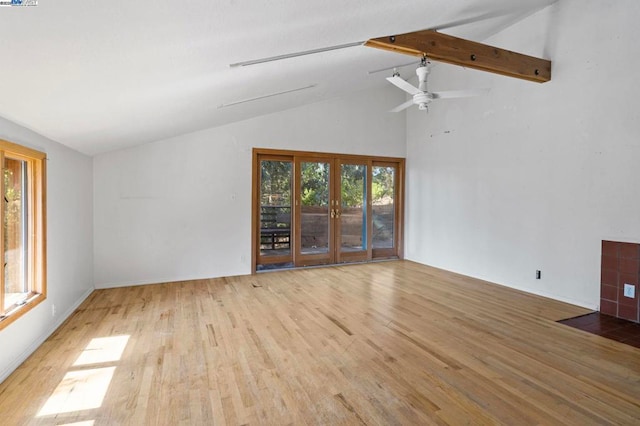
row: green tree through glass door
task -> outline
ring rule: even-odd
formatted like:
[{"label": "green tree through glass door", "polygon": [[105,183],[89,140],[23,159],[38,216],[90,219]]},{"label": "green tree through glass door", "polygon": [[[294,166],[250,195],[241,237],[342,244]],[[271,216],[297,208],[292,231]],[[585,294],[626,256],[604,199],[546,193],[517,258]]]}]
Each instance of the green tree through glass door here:
[{"label": "green tree through glass door", "polygon": [[300,219],[301,223],[300,244],[300,254],[324,254],[329,253],[331,236],[330,219],[330,180],[331,166],[330,162],[320,161],[301,161],[300,166]]},{"label": "green tree through glass door", "polygon": [[373,249],[392,249],[395,247],[396,211],[394,203],[396,198],[395,193],[395,186],[396,167],[392,166],[374,166],[372,172],[372,241]]}]

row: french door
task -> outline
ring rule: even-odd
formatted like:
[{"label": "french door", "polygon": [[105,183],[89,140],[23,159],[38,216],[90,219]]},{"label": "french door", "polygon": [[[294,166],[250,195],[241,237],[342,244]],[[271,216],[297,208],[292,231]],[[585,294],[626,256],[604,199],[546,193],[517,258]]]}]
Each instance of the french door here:
[{"label": "french door", "polygon": [[403,159],[265,150],[254,149],[253,232],[254,270],[368,261],[373,259],[401,257],[401,228]]}]

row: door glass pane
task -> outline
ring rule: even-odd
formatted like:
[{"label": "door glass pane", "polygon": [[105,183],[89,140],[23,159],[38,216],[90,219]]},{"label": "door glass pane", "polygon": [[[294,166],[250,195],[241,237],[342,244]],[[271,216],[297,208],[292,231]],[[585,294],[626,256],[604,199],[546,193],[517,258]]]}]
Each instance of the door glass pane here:
[{"label": "door glass pane", "polygon": [[366,165],[350,164],[341,164],[341,207],[340,212],[341,252],[347,252],[366,250],[367,246],[366,211]]},{"label": "door glass pane", "polygon": [[4,221],[3,225],[4,237],[4,267],[5,309],[25,299],[28,293],[26,256],[27,246],[27,225],[26,214],[27,210],[26,181],[27,162],[5,157],[3,170],[4,186]]},{"label": "door glass pane", "polygon": [[329,204],[330,164],[326,162],[301,162],[300,196],[301,204],[301,253],[308,254],[329,253]]},{"label": "door glass pane", "polygon": [[395,186],[395,167],[378,166],[374,166],[372,170],[372,220],[373,224],[372,239],[372,245],[374,249],[385,248],[394,248],[395,212],[395,205],[394,207],[395,196],[394,192]]},{"label": "door glass pane", "polygon": [[261,162],[260,201],[260,254],[264,256],[291,255],[291,217],[292,213],[291,204],[292,163],[288,161],[279,161],[267,160]]}]

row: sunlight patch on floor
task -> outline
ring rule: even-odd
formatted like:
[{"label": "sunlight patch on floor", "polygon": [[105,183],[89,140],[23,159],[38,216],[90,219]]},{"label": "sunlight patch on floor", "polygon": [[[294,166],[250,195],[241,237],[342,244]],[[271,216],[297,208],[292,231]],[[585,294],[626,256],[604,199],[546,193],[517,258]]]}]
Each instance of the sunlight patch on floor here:
[{"label": "sunlight patch on floor", "polygon": [[116,336],[97,338],[92,339],[91,341],[80,355],[73,365],[74,366],[80,366],[119,361],[129,340],[129,335],[122,335],[120,336]]},{"label": "sunlight patch on floor", "polygon": [[106,368],[101,368],[68,372],[38,414],[38,416],[74,412],[99,408],[102,404],[104,398],[108,389],[116,367],[108,367]]},{"label": "sunlight patch on floor", "polygon": [[[110,385],[116,368],[115,364],[120,360],[129,340],[130,335],[120,335],[92,339],[72,365],[72,370],[68,371],[36,416],[38,417],[96,409],[101,407]],[[94,420],[67,424],[75,426],[90,426],[94,424]],[[81,368],[84,366],[91,366],[96,368]]]}]

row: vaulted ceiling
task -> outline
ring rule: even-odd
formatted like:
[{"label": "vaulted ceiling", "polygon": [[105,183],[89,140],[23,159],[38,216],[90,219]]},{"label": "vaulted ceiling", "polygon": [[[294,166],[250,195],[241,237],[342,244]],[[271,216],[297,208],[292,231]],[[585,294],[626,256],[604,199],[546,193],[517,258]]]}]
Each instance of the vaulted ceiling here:
[{"label": "vaulted ceiling", "polygon": [[[279,0],[264,2],[245,0],[138,1],[64,0],[40,0],[37,7],[0,7],[0,115],[89,155],[149,142],[330,98],[354,91],[383,86],[391,71],[371,72],[382,69],[415,62],[415,58],[360,46],[243,67],[229,67],[232,63],[367,40],[371,38],[431,28],[471,40],[480,41],[550,4],[556,0],[414,0],[396,1],[364,0]],[[407,65],[403,77],[412,76],[415,65]],[[249,102],[233,103],[254,98],[263,98]]]}]

